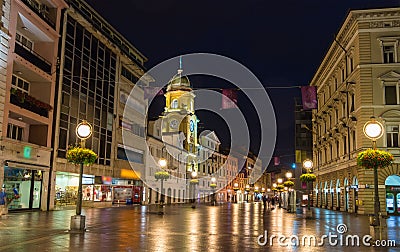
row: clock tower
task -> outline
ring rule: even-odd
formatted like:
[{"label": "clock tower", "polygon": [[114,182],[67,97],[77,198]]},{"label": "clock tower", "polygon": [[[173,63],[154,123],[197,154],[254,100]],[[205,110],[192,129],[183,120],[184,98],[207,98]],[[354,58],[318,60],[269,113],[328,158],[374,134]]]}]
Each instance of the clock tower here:
[{"label": "clock tower", "polygon": [[166,102],[162,118],[162,131],[163,141],[167,143],[178,147],[185,150],[187,154],[185,162],[187,163],[187,171],[192,171],[192,167],[197,172],[197,162],[196,158],[198,146],[197,129],[198,121],[194,108],[194,101],[195,95],[192,91],[191,85],[188,77],[182,74],[182,69],[179,69],[177,74],[171,78],[171,79],[168,83],[165,95]]}]

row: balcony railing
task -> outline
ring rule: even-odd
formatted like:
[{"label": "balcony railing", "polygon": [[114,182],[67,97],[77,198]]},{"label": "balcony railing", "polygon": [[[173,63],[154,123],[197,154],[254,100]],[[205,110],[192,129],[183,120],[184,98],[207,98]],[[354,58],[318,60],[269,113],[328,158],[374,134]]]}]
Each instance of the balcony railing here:
[{"label": "balcony railing", "polygon": [[44,117],[48,118],[49,114],[49,111],[52,109],[50,105],[40,101],[33,97],[20,91],[13,88],[12,87],[10,94],[10,103],[22,108],[30,111]]},{"label": "balcony railing", "polygon": [[15,43],[15,53],[16,53],[33,64],[38,67],[45,72],[50,73],[51,73],[51,63],[46,60],[42,57],[33,51],[25,47],[18,43]]},{"label": "balcony railing", "polygon": [[48,16],[48,14],[43,7],[46,7],[42,5],[39,5],[36,1],[32,0],[22,0],[27,6],[39,16],[49,25],[53,28],[55,28],[55,22],[52,21]]}]

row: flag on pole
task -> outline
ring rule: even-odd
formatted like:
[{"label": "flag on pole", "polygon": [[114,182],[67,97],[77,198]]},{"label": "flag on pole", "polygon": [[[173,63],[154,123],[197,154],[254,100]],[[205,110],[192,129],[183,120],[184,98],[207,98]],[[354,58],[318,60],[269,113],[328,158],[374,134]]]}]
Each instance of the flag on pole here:
[{"label": "flag on pole", "polygon": [[317,95],[316,86],[302,86],[301,88],[302,98],[303,110],[306,110],[317,109]]},{"label": "flag on pole", "polygon": [[148,99],[155,96],[159,95],[163,95],[164,93],[162,87],[160,90],[160,87],[144,87],[144,99]]},{"label": "flag on pole", "polygon": [[280,164],[280,158],[277,156],[275,156],[274,159],[274,165],[277,166]]},{"label": "flag on pole", "polygon": [[233,89],[223,89],[222,92],[222,109],[238,108],[237,107],[237,90]]}]

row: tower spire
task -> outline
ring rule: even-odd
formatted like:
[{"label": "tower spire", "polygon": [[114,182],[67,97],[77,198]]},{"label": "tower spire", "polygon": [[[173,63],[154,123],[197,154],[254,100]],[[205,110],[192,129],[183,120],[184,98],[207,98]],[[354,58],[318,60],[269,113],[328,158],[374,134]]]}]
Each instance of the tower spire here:
[{"label": "tower spire", "polygon": [[179,59],[179,65],[178,74],[181,74],[183,72],[182,63],[182,56],[180,56]]}]

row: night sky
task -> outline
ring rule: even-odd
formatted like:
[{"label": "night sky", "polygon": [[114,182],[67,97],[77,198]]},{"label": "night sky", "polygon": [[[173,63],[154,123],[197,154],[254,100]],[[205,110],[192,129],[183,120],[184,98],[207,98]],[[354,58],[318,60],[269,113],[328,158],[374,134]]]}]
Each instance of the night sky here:
[{"label": "night sky", "polygon": [[[130,0],[88,0],[87,2],[149,59],[145,65],[147,70],[165,60],[184,54],[201,52],[220,54],[236,60],[251,70],[261,81],[267,89],[275,109],[278,132],[275,154],[289,157],[286,162],[291,163],[294,158],[294,125],[294,97],[300,96],[300,88],[270,88],[280,87],[308,85],[332,42],[335,34],[342,24],[349,10],[400,6],[400,0],[370,0],[280,1],[255,0],[241,1],[217,1],[205,0],[201,1],[155,0],[138,1]],[[221,121],[217,118],[201,111],[198,115],[204,128],[215,130],[225,146],[229,143],[229,135],[224,127],[219,127]],[[226,87],[230,85],[220,80],[196,76],[190,77],[193,87]],[[248,107],[246,99],[239,95],[240,108],[247,111],[247,119],[253,122],[254,111]],[[258,152],[257,130],[258,124],[251,125],[252,151]]]}]

